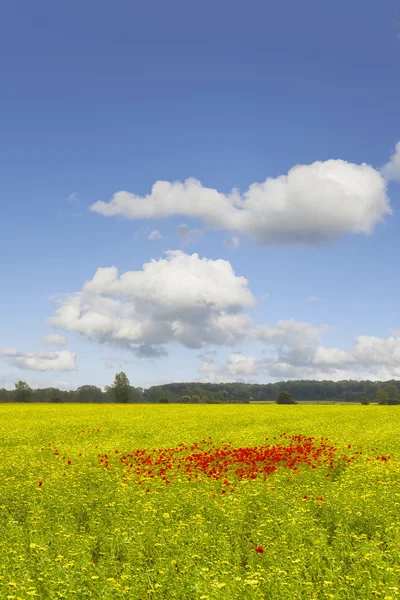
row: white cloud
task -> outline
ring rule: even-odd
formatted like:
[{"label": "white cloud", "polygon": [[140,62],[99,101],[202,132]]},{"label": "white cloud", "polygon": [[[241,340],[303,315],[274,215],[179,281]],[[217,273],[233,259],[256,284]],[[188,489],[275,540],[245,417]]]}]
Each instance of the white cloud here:
[{"label": "white cloud", "polygon": [[[327,348],[318,344],[319,335],[310,324],[298,324],[292,323],[292,327],[300,331],[302,327],[310,332],[300,344],[299,338],[287,336],[285,340],[286,349],[278,345],[274,348],[275,354],[267,357],[244,356],[240,354],[230,354],[224,363],[216,363],[213,356],[203,358],[199,371],[204,381],[233,381],[238,379],[251,381],[261,376],[276,380],[297,379],[329,380],[338,381],[348,379],[386,381],[400,378],[400,336],[392,336],[385,338],[379,338],[372,336],[357,336],[351,350],[347,351],[337,348]],[[271,331],[276,331],[275,335],[269,336],[269,340],[282,338],[282,327],[279,323]]]},{"label": "white cloud", "polygon": [[40,371],[68,371],[76,369],[76,355],[72,352],[68,351],[52,352],[44,352],[40,351],[31,353],[27,353],[13,348],[0,349],[0,355],[7,359],[9,363],[16,367],[23,369],[28,369]]},{"label": "white cloud", "polygon": [[258,325],[255,329],[255,335],[258,340],[274,346],[280,349],[281,354],[287,356],[290,354],[292,360],[299,360],[299,357],[309,356],[310,349],[316,347],[320,342],[321,335],[328,329],[326,325],[316,327],[307,322],[300,322],[292,319],[286,320],[279,320],[273,329],[266,325]]},{"label": "white cloud", "polygon": [[165,258],[144,264],[142,270],[126,272],[120,275],[115,267],[98,268],[92,280],[86,282],[80,292],[68,296],[60,301],[60,306],[49,322],[58,328],[68,331],[73,331],[97,342],[128,347],[138,355],[147,356],[158,356],[165,353],[164,344],[174,341],[190,348],[201,348],[205,343],[224,344],[235,344],[247,337],[252,326],[252,319],[247,315],[241,313],[242,309],[254,306],[255,299],[248,288],[248,281],[243,277],[236,276],[230,263],[221,259],[214,260],[200,257],[196,254],[189,255],[179,251],[167,251]]},{"label": "white cloud", "polygon": [[[59,307],[49,322],[60,329],[72,331],[85,338],[101,344],[129,349],[137,356],[158,357],[166,353],[167,345],[174,342],[192,349],[204,348],[200,373],[212,380],[246,379],[261,376],[276,379],[388,379],[400,376],[400,336],[394,331],[387,339],[363,335],[356,337],[352,349],[328,348],[322,344],[322,337],[329,328],[291,319],[277,321],[276,325],[256,324],[244,310],[254,307],[256,303],[245,278],[236,275],[230,263],[226,260],[201,258],[196,254],[189,255],[181,251],[167,251],[165,257],[145,263],[140,270],[119,274],[116,267],[99,268],[92,279],[86,282],[80,291],[59,299]],[[3,350],[2,354],[15,364],[29,368],[53,368],[73,353],[36,353],[28,355],[11,348]],[[246,356],[237,351],[229,355],[226,363],[218,364],[209,349],[211,345],[235,348],[248,343],[261,345],[268,350],[268,355]],[[104,357],[109,363],[113,362],[110,357]]]},{"label": "white cloud", "polygon": [[79,204],[78,194],[76,192],[72,192],[68,197],[68,201],[73,202],[77,204]]},{"label": "white cloud", "polygon": [[202,353],[197,356],[197,358],[199,358],[204,362],[213,362],[216,352],[215,350],[207,352],[203,353]]},{"label": "white cloud", "polygon": [[55,334],[50,334],[48,335],[47,335],[42,338],[42,342],[43,344],[48,345],[59,347],[63,347],[67,345],[68,341],[66,337],[61,335]]},{"label": "white cloud", "polygon": [[315,296],[310,296],[307,298],[307,302],[312,303],[316,303],[320,302],[321,299],[319,297]]},{"label": "white cloud", "polygon": [[136,242],[137,241],[144,237],[151,241],[166,239],[158,229],[153,229],[150,227],[146,226],[141,226],[140,228],[133,233],[133,238]]},{"label": "white cloud", "polygon": [[90,206],[91,211],[107,216],[119,215],[131,219],[165,218],[178,215],[202,219],[206,225],[218,229],[238,232],[247,235],[258,243],[267,244],[317,244],[330,241],[346,233],[371,233],[376,225],[392,212],[386,193],[386,183],[381,173],[365,163],[359,165],[341,160],[329,160],[308,165],[296,165],[285,175],[274,178],[267,178],[264,182],[252,184],[242,196],[236,189],[227,195],[214,189],[205,187],[198,181],[192,178],[182,182],[157,181],[153,186],[150,194],[143,197],[124,191],[117,192],[109,202],[99,201]]},{"label": "white cloud", "polygon": [[176,233],[180,239],[182,246],[187,246],[188,244],[197,242],[204,234],[204,230],[194,229],[190,228],[187,224],[180,224],[176,229]]},{"label": "white cloud", "polygon": [[388,180],[400,181],[400,142],[398,142],[395,148],[395,152],[390,159],[382,169],[382,172],[385,178]]},{"label": "white cloud", "polygon": [[228,240],[223,240],[222,244],[225,250],[237,250],[240,244],[240,241],[238,237],[233,236]]},{"label": "white cloud", "polygon": [[253,357],[245,356],[239,353],[234,353],[227,356],[226,363],[216,363],[212,357],[203,360],[199,369],[200,376],[202,381],[207,381],[215,383],[220,383],[232,381],[251,381],[261,373],[264,360]]},{"label": "white cloud", "polygon": [[148,238],[148,239],[153,241],[156,240],[163,239],[163,237],[160,232],[159,230],[153,230],[149,233]]},{"label": "white cloud", "polygon": [[392,335],[388,338],[380,338],[373,336],[367,336],[363,335],[357,337],[351,351],[347,352],[336,349],[327,349],[323,347],[317,348],[316,354],[313,362],[316,364],[327,364],[344,366],[357,364],[366,367],[384,366],[390,368],[399,369],[400,374],[400,337]]},{"label": "white cloud", "polygon": [[7,347],[8,348],[0,348],[0,356],[9,357],[15,357],[19,356],[20,353],[21,352],[16,349]]}]

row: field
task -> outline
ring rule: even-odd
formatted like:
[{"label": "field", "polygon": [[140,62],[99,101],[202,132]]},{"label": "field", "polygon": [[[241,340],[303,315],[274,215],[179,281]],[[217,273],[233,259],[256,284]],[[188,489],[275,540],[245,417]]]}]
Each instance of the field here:
[{"label": "field", "polygon": [[279,600],[400,598],[400,407],[370,406],[184,405],[0,405],[0,598],[12,600],[33,598],[154,599],[210,600],[249,599]]}]

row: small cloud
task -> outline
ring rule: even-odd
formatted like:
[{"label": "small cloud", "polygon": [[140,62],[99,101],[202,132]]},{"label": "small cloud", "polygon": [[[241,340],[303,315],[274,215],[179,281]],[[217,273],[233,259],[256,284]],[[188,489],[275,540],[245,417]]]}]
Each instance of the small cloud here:
[{"label": "small cloud", "polygon": [[55,334],[52,334],[42,337],[42,343],[46,345],[49,345],[59,347],[63,347],[67,345],[68,341],[66,337],[61,335]]},{"label": "small cloud", "polygon": [[106,361],[104,365],[104,368],[107,369],[111,369],[113,366],[111,362],[107,361]]},{"label": "small cloud", "polygon": [[67,371],[76,370],[76,355],[72,352],[68,351],[52,352],[44,352],[40,351],[31,353],[27,353],[14,348],[0,348],[0,356],[4,357],[13,366],[23,369],[28,369],[40,371]]},{"label": "small cloud", "polygon": [[159,230],[153,230],[149,233],[148,238],[150,240],[155,240],[164,239]]},{"label": "small cloud", "polygon": [[191,243],[195,243],[198,242],[199,238],[204,235],[204,230],[192,229],[186,224],[180,224],[176,229],[176,233],[180,239],[182,246],[186,246]]},{"label": "small cloud", "polygon": [[72,192],[68,197],[68,201],[73,202],[77,204],[79,204],[79,201],[77,192]]},{"label": "small cloud", "polygon": [[389,161],[382,168],[382,173],[384,177],[385,177],[387,181],[400,181],[400,142],[398,142],[395,147],[395,153],[391,156]]},{"label": "small cloud", "polygon": [[199,354],[198,356],[197,354],[197,358],[201,359],[204,362],[210,363],[213,362],[216,355],[217,354],[216,351],[210,351],[208,352]]},{"label": "small cloud", "polygon": [[139,357],[152,358],[156,358],[167,355],[167,352],[163,346],[159,344],[151,344],[145,343],[143,344],[139,344],[132,347],[132,351],[135,356]]},{"label": "small cloud", "polygon": [[321,301],[321,298],[316,296],[310,296],[307,298],[307,302],[312,303],[316,303]]},{"label": "small cloud", "polygon": [[257,302],[261,302],[268,299],[270,296],[270,294],[268,293],[266,293],[257,298]]},{"label": "small cloud", "polygon": [[159,230],[155,229],[153,231],[150,227],[146,227],[142,226],[140,228],[133,233],[133,239],[136,241],[145,236],[148,239],[153,241],[155,240],[162,239],[166,239],[161,233]]},{"label": "small cloud", "polygon": [[237,250],[240,244],[240,241],[238,237],[233,237],[228,240],[223,240],[222,245],[224,249],[229,250]]}]

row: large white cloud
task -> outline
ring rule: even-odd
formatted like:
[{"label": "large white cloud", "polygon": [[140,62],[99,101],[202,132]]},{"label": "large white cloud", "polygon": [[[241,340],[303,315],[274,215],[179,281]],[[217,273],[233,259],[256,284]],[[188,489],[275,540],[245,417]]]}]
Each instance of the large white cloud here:
[{"label": "large white cloud", "polygon": [[378,222],[392,212],[386,193],[386,182],[381,173],[365,163],[356,164],[334,159],[307,165],[296,165],[287,174],[274,178],[267,178],[263,183],[253,183],[242,196],[236,189],[227,195],[214,189],[205,187],[195,179],[189,179],[183,182],[156,181],[149,195],[141,196],[124,191],[117,192],[109,202],[97,201],[90,207],[92,211],[107,216],[121,216],[131,219],[165,218],[177,215],[201,219],[206,224],[214,228],[242,233],[259,243],[268,244],[316,244],[329,241],[347,233],[371,233]]},{"label": "large white cloud", "polygon": [[99,268],[92,279],[86,282],[80,292],[64,298],[55,314],[49,321],[55,327],[69,331],[74,331],[97,342],[129,347],[136,352],[148,356],[156,356],[165,352],[163,345],[174,341],[190,348],[201,348],[205,343],[226,344],[235,344],[247,337],[252,326],[251,318],[241,312],[243,308],[253,307],[255,300],[244,277],[236,276],[230,263],[226,260],[201,258],[196,254],[189,255],[179,251],[168,251],[165,258],[144,264],[142,270],[119,273],[115,267]]},{"label": "large white cloud", "polygon": [[248,342],[259,342],[279,347],[281,352],[297,360],[304,359],[310,348],[318,345],[324,328],[293,320],[281,320],[272,328],[267,325],[254,325],[252,318],[243,310],[255,306],[256,300],[249,289],[247,280],[235,274],[229,261],[201,258],[196,254],[189,255],[179,251],[168,251],[165,258],[144,264],[142,269],[119,274],[116,267],[99,268],[92,279],[84,284],[81,291],[64,298],[54,316],[49,319],[50,323],[60,329],[75,332],[93,341],[130,348],[139,355],[158,356],[166,352],[165,346],[171,342],[177,342],[189,348],[200,348],[208,344],[232,346]]},{"label": "large white cloud", "polygon": [[[224,363],[217,363],[210,352],[204,353],[200,374],[209,380],[221,380],[255,378],[261,375],[270,379],[388,379],[400,376],[400,333],[393,332],[390,337],[384,338],[362,335],[357,337],[351,350],[323,346],[322,338],[328,327],[290,319],[278,321],[275,325],[255,324],[246,310],[253,307],[257,301],[250,291],[246,278],[236,275],[229,261],[200,258],[198,254],[189,255],[181,251],[167,251],[165,257],[145,264],[142,269],[119,274],[116,267],[99,268],[92,279],[84,283],[81,290],[60,300],[60,306],[48,321],[57,328],[73,332],[95,342],[132,350],[138,356],[156,357],[166,354],[168,344],[177,343],[191,349],[224,346],[236,349]],[[67,358],[68,353],[36,353],[32,355],[23,355],[13,348],[2,353],[27,368],[56,368],[56,356]],[[269,354],[256,357],[246,356],[237,351],[241,344],[261,344]]]},{"label": "large white cloud", "polygon": [[12,365],[23,369],[27,369],[39,371],[70,371],[76,369],[76,355],[72,352],[68,351],[52,352],[44,352],[40,351],[31,353],[27,353],[14,348],[4,348],[0,350],[0,355],[8,360]]},{"label": "large white cloud", "polygon": [[384,176],[387,180],[391,180],[400,181],[400,142],[397,142],[395,149],[395,153],[391,157],[387,164],[382,168],[382,172]]}]

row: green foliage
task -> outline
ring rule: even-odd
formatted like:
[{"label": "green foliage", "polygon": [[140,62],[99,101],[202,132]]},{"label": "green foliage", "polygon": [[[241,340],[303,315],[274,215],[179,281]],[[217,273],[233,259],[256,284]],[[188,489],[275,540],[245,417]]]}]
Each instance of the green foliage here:
[{"label": "green foliage", "polygon": [[94,402],[95,403],[101,402],[103,395],[101,389],[96,386],[92,385],[85,385],[77,388],[78,401],[84,403]]},{"label": "green foliage", "polygon": [[277,397],[276,403],[279,404],[296,404],[296,403],[291,393],[286,391],[280,391]]},{"label": "green foliage", "polygon": [[20,380],[15,385],[15,393],[16,401],[19,402],[27,402],[31,401],[33,393],[33,391],[29,385],[25,382]]},{"label": "green foliage", "polygon": [[185,403],[190,403],[191,401],[191,397],[188,395],[184,395],[180,397],[180,402]]},{"label": "green foliage", "polygon": [[389,397],[388,402],[387,400],[387,405],[400,405],[400,399],[399,397],[393,398],[394,397]]},{"label": "green foliage", "polygon": [[63,403],[63,401],[61,397],[59,396],[56,396],[52,397],[50,402],[53,403]]},{"label": "green foliage", "polygon": [[376,393],[376,397],[378,401],[378,403],[382,405],[387,404],[387,402],[389,398],[387,392],[383,389],[379,389]]},{"label": "green foliage", "polygon": [[363,397],[362,397],[360,402],[361,402],[362,405],[368,405],[370,404],[369,399],[365,396]]},{"label": "green foliage", "polygon": [[397,386],[393,384],[385,386],[377,391],[376,394],[379,404],[386,405],[396,405],[400,404],[400,394]]},{"label": "green foliage", "polygon": [[112,386],[114,390],[116,402],[126,404],[129,402],[130,396],[130,385],[129,380],[127,376],[124,372],[120,372],[115,375],[113,386]]},{"label": "green foliage", "polygon": [[383,388],[386,393],[388,397],[387,402],[387,404],[391,405],[395,405],[400,404],[400,396],[399,391],[396,385],[392,384],[391,385],[387,385]]},{"label": "green foliage", "polygon": [[[125,373],[118,373],[113,385],[105,387],[103,391],[95,385],[85,385],[75,390],[62,390],[55,388],[31,389],[27,396],[31,402],[50,402],[54,396],[58,396],[66,403],[113,403],[117,402],[128,403],[159,403],[160,398],[165,397],[172,403],[180,403],[182,397],[189,397],[191,402],[202,404],[241,403],[275,401],[279,393],[283,391],[290,393],[298,402],[345,402],[360,403],[363,398],[383,404],[399,404],[398,390],[400,386],[400,381],[377,382],[369,381],[319,381],[305,380],[281,382],[265,384],[225,383],[221,384],[192,382],[179,382],[156,386],[145,389],[131,386]],[[11,391],[3,388],[0,392],[0,403],[17,401],[18,394],[15,389]]]},{"label": "green foliage", "polygon": [[168,404],[169,402],[168,398],[164,396],[159,399],[159,403],[164,404]]}]

